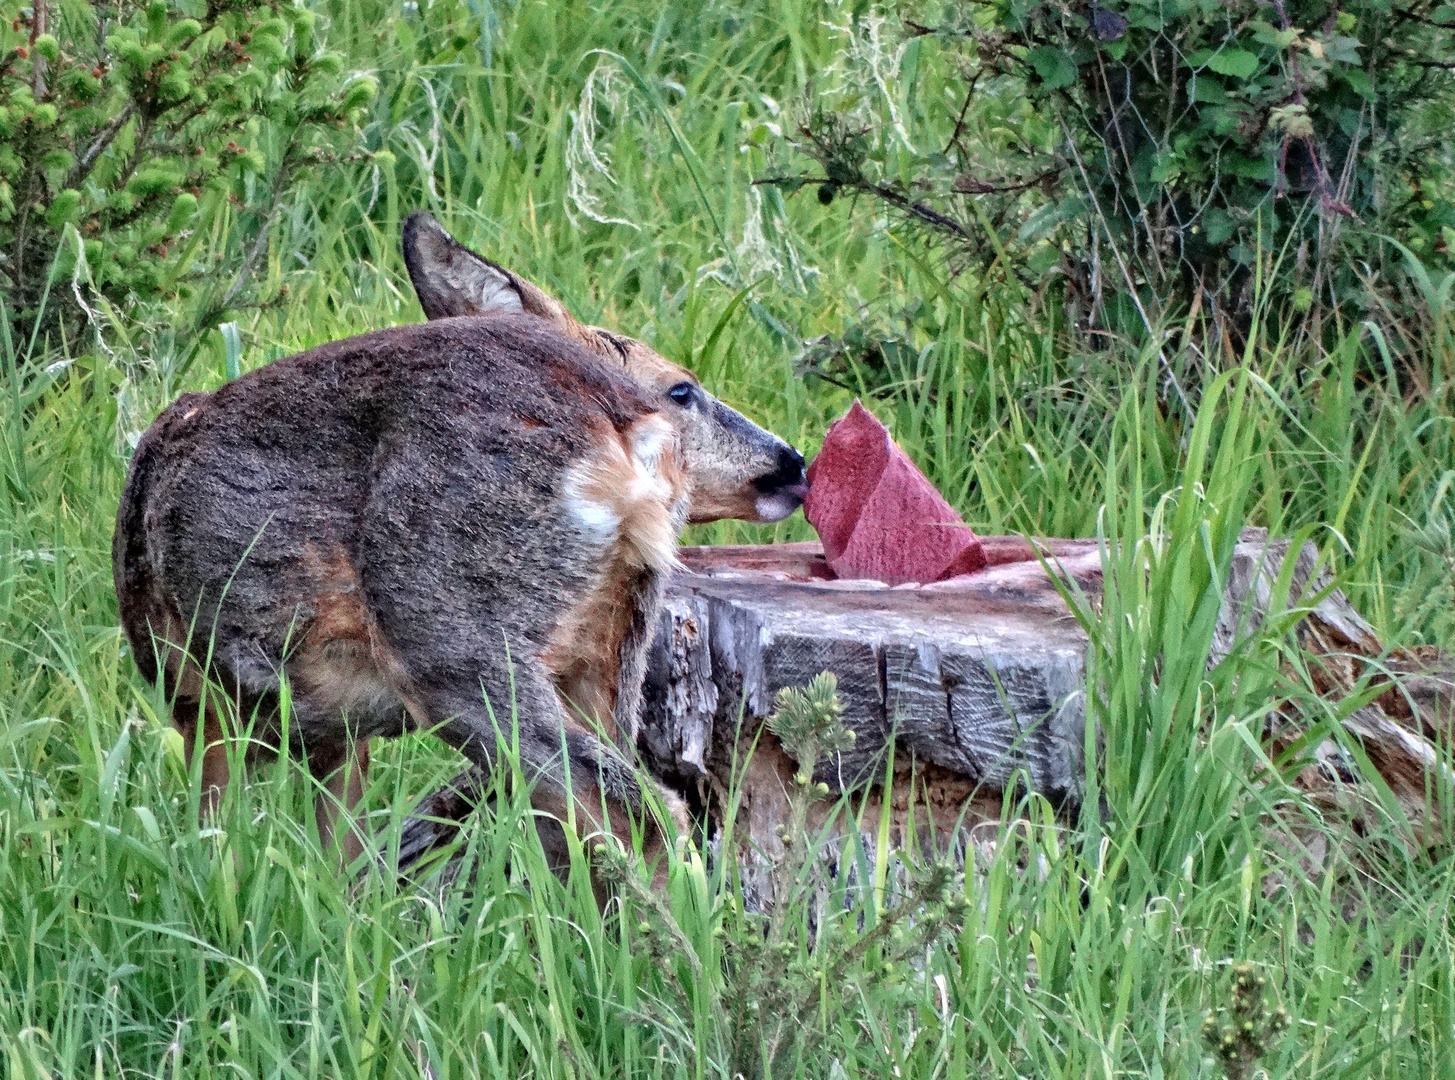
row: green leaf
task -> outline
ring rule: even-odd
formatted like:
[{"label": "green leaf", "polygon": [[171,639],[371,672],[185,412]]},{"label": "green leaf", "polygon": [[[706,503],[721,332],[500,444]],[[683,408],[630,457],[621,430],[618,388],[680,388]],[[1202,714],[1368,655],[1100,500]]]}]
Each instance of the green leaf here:
[{"label": "green leaf", "polygon": [[1246,111],[1238,108],[1214,106],[1207,109],[1205,115],[1205,121],[1215,136],[1226,137],[1237,133],[1246,115]]},{"label": "green leaf", "polygon": [[1025,223],[1016,234],[1016,241],[1020,244],[1029,244],[1048,236],[1060,225],[1081,215],[1087,209],[1082,199],[1073,195],[1048,202],[1029,216]]},{"label": "green leaf", "polygon": [[1245,50],[1235,49],[1225,49],[1211,56],[1207,62],[1207,67],[1218,74],[1237,79],[1246,79],[1257,70],[1259,62],[1256,55]]},{"label": "green leaf", "polygon": [[1040,277],[1052,268],[1060,264],[1062,256],[1060,248],[1050,243],[1042,243],[1032,250],[1025,260],[1025,265],[1035,277]]},{"label": "green leaf", "polygon": [[184,192],[175,198],[167,225],[167,231],[174,234],[180,232],[187,224],[195,213],[197,208],[197,198],[190,193]]},{"label": "green leaf", "polygon": [[1194,75],[1189,81],[1189,99],[1196,103],[1219,105],[1227,102],[1227,91],[1217,79],[1209,75]]},{"label": "green leaf", "polygon": [[168,163],[140,170],[128,183],[128,190],[137,196],[148,196],[162,194],[179,185],[183,178],[183,173]]},{"label": "green leaf", "polygon": [[178,47],[201,32],[201,25],[197,20],[188,18],[180,20],[172,26],[167,36],[168,45],[174,48]]},{"label": "green leaf", "polygon": [[74,155],[68,150],[64,148],[58,148],[47,153],[42,157],[42,167],[49,170],[69,170],[74,163]]},{"label": "green leaf", "polygon": [[1256,21],[1251,24],[1254,34],[1254,39],[1260,43],[1265,44],[1281,49],[1289,47],[1298,38],[1298,31],[1294,29],[1280,30],[1265,22]]},{"label": "green leaf", "polygon": [[1361,42],[1356,38],[1341,36],[1335,36],[1323,43],[1326,58],[1332,62],[1341,64],[1358,65],[1361,61],[1360,54]]},{"label": "green leaf", "polygon": [[225,376],[229,381],[239,378],[241,374],[241,343],[238,325],[234,320],[221,324],[218,328],[224,342],[225,360]]},{"label": "green leaf", "polygon": [[1229,214],[1220,208],[1212,208],[1204,216],[1202,222],[1202,230],[1205,240],[1212,245],[1220,245],[1233,236],[1235,230],[1234,225]]},{"label": "green leaf", "polygon": [[1029,51],[1027,59],[1047,89],[1060,89],[1075,82],[1077,75],[1077,68],[1073,59],[1063,50],[1048,46],[1037,46]]},{"label": "green leaf", "polygon": [[344,93],[340,106],[340,111],[346,113],[356,108],[362,107],[372,101],[377,92],[378,82],[373,76],[363,75],[351,81]]},{"label": "green leaf", "polygon": [[1272,161],[1264,158],[1252,158],[1236,153],[1230,153],[1225,160],[1227,171],[1232,175],[1252,180],[1270,182],[1276,178],[1276,171]]},{"label": "green leaf", "polygon": [[1343,73],[1345,81],[1353,90],[1364,98],[1372,100],[1375,93],[1373,85],[1367,73],[1363,69],[1353,68]]},{"label": "green leaf", "polygon": [[1272,110],[1269,116],[1270,127],[1283,133],[1286,138],[1295,139],[1312,137],[1314,130],[1312,120],[1305,105],[1299,104],[1289,104]]},{"label": "green leaf", "polygon": [[323,53],[313,58],[311,62],[312,70],[317,73],[329,76],[335,76],[339,74],[343,65],[343,57],[337,53]]},{"label": "green leaf", "polygon": [[148,839],[155,843],[160,841],[161,833],[158,823],[150,808],[138,805],[131,808],[141,825]]},{"label": "green leaf", "polygon": [[58,229],[64,224],[75,221],[79,217],[81,198],[80,191],[73,189],[65,189],[58,194],[47,211],[46,220],[52,227]]}]

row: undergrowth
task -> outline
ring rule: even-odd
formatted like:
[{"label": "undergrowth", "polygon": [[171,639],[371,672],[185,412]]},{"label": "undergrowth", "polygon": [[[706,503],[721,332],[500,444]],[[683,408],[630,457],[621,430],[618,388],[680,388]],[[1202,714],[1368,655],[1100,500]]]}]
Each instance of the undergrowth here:
[{"label": "undergrowth", "polygon": [[[186,301],[140,324],[119,321],[45,352],[5,332],[0,340],[0,1054],[11,1077],[926,1077],[1215,1077],[1235,1067],[1208,1035],[1259,1009],[1256,1068],[1280,1078],[1455,1076],[1454,873],[1446,848],[1416,849],[1393,809],[1370,815],[1358,834],[1285,782],[1298,762],[1269,758],[1262,737],[1278,703],[1299,702],[1335,740],[1343,702],[1321,703],[1297,680],[1283,618],[1209,671],[1212,621],[1239,530],[1250,524],[1315,542],[1340,585],[1388,644],[1447,643],[1455,626],[1455,464],[1450,281],[1411,273],[1421,295],[1418,355],[1397,351],[1371,326],[1262,326],[1238,353],[1177,323],[1150,342],[1068,343],[1052,299],[988,286],[974,268],[949,267],[843,198],[828,205],[752,186],[793,101],[843,47],[850,6],[744,0],[684,10],[628,3],[578,5],[567,18],[546,4],[317,3],[329,44],[380,84],[362,128],[370,159],[311,175],[281,212],[256,274],[258,294],[289,302],[235,311],[236,334],[213,333],[192,360]],[[419,316],[397,254],[399,217],[423,204],[468,242],[555,292],[581,317],[638,335],[807,453],[859,392],[977,530],[1106,538],[1104,607],[1088,617],[1090,748],[1101,763],[1085,814],[1068,822],[1032,796],[1010,799],[1004,824],[961,844],[894,850],[854,796],[835,806],[843,840],[806,828],[789,835],[774,887],[787,901],[760,918],[734,849],[672,853],[665,891],[647,891],[631,852],[617,866],[617,901],[599,909],[581,854],[565,881],[548,872],[518,785],[503,784],[461,841],[468,873],[402,881],[364,865],[346,876],[315,836],[312,782],[290,761],[255,767],[205,829],[160,696],[138,678],[117,625],[109,562],[112,521],[130,446],[168,400],[302,347]],[[365,804],[385,858],[414,799],[450,776],[458,761],[426,736],[378,745]],[[771,528],[725,523],[692,531],[693,541],[806,539],[799,517]],[[832,382],[800,378],[814,340],[851,343],[833,355]],[[1265,980],[1263,1005],[1233,989],[1245,971]],[[914,93],[950,83],[927,65]]]}]

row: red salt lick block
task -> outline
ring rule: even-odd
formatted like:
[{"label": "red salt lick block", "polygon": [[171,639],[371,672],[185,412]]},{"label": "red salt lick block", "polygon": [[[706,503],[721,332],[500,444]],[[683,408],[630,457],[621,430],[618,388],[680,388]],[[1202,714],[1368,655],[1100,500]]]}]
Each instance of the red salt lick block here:
[{"label": "red salt lick block", "polygon": [[818,532],[830,567],[839,578],[873,579],[892,584],[932,582],[982,569],[988,562],[980,540],[896,444],[883,425],[856,401],[847,414],[831,425],[821,451],[808,469],[809,492],[804,504],[805,515]]}]

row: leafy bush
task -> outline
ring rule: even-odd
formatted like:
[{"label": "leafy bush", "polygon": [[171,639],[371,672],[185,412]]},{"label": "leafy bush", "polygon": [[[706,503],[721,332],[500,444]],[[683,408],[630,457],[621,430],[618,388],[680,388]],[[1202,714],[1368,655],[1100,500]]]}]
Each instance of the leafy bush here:
[{"label": "leafy bush", "polygon": [[205,291],[196,323],[206,327],[245,295],[250,274],[265,250],[269,226],[301,168],[337,159],[350,145],[347,130],[375,92],[372,77],[345,77],[342,57],[322,48],[312,10],[272,0],[195,0],[70,4],[52,9],[48,0],[35,0],[32,8],[8,4],[0,31],[0,296],[23,339],[43,327],[69,331],[90,290],[116,305]]},{"label": "leafy bush", "polygon": [[1257,249],[1288,250],[1295,307],[1306,309],[1316,296],[1335,305],[1356,283],[1334,280],[1331,258],[1341,233],[1346,253],[1368,256],[1372,239],[1365,230],[1394,231],[1417,247],[1440,243],[1439,225],[1455,225],[1449,204],[1425,208],[1422,187],[1441,188],[1448,179],[1429,137],[1420,138],[1424,110],[1450,89],[1443,64],[1455,54],[1446,23],[1455,24],[1455,9],[1440,9],[1436,26],[1414,5],[1407,11],[1379,1],[1334,5],[1306,0],[1181,1],[1158,6],[1129,3],[1114,9],[1093,5],[1075,13],[1017,0],[998,0],[990,10],[1007,46],[993,61],[1026,73],[1034,97],[1070,130],[1070,163],[1097,213],[1106,217],[1152,281],[1180,278],[1180,293],[1236,291],[1230,299],[1243,312],[1250,306]]},{"label": "leafy bush", "polygon": [[[842,79],[824,81],[799,143],[824,172],[774,178],[789,185],[816,183],[825,203],[841,192],[870,194],[985,265],[1007,260],[1028,287],[1063,273],[1092,323],[1116,330],[1153,321],[1159,299],[1233,314],[1242,326],[1275,264],[1279,293],[1301,312],[1317,301],[1334,306],[1385,287],[1386,233],[1424,255],[1448,257],[1455,215],[1450,203],[1450,69],[1455,66],[1455,7],[1356,0],[1337,5],[1307,0],[1113,0],[1071,4],[1026,0],[975,0],[948,4],[932,25],[909,21],[898,43],[882,21],[860,21]],[[938,55],[922,39],[938,41]]]}]

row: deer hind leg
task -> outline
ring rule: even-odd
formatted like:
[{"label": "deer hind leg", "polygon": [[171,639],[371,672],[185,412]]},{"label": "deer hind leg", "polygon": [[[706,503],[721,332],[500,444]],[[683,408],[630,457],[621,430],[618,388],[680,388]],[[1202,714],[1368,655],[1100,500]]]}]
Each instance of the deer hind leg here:
[{"label": "deer hind leg", "polygon": [[181,735],[189,753],[189,762],[196,762],[197,755],[201,755],[201,790],[199,816],[202,825],[215,816],[230,781],[230,765],[223,727],[213,703],[209,701],[205,706],[194,697],[178,697],[173,703],[172,722]]},{"label": "deer hind leg", "polygon": [[[552,772],[542,774],[532,794],[532,804],[538,812],[537,829],[551,866],[561,875],[569,865],[565,834],[574,823],[576,834],[586,843],[588,852],[609,835],[615,838],[623,851],[631,852],[639,847],[643,861],[652,869],[652,888],[659,890],[666,888],[669,866],[666,854],[673,830],[665,819],[670,819],[677,836],[686,836],[689,827],[685,803],[677,795],[648,778],[645,782],[613,745],[577,724],[568,723],[565,734],[566,759],[569,763],[570,783],[567,787],[558,761]],[[610,899],[610,892],[593,872],[593,889],[601,906]],[[650,795],[642,789],[650,783]]]},{"label": "deer hind leg", "polygon": [[364,825],[354,814],[366,788],[370,759],[370,743],[368,738],[338,740],[309,750],[308,767],[313,776],[323,782],[323,790],[316,796],[315,811],[320,840],[325,850],[338,842],[342,863],[349,866],[365,849]]},{"label": "deer hind leg", "polygon": [[[586,840],[609,833],[630,842],[634,825],[646,831],[648,851],[661,851],[664,831],[655,826],[630,763],[574,713],[563,709],[553,665],[521,639],[507,641],[514,648],[502,649],[502,628],[490,607],[448,618],[426,604],[396,602],[397,588],[378,588],[374,611],[380,640],[387,643],[400,670],[408,673],[414,712],[419,722],[487,772],[494,770],[499,740],[517,737],[523,780],[533,788],[532,804],[539,812],[536,825],[549,863],[559,872],[568,861],[569,831]],[[376,551],[374,573],[383,574],[398,557],[391,537]],[[527,608],[536,601],[524,592],[514,602]],[[417,573],[411,564],[400,563],[398,570]]]},{"label": "deer hind leg", "polygon": [[182,737],[189,768],[195,767],[200,756],[201,788],[198,823],[204,825],[215,816],[230,781],[230,766],[225,731],[218,712],[220,691],[206,679],[199,665],[178,642],[185,640],[184,622],[166,615],[161,631],[153,637],[153,647],[157,649],[163,689],[171,703],[171,722]]}]

